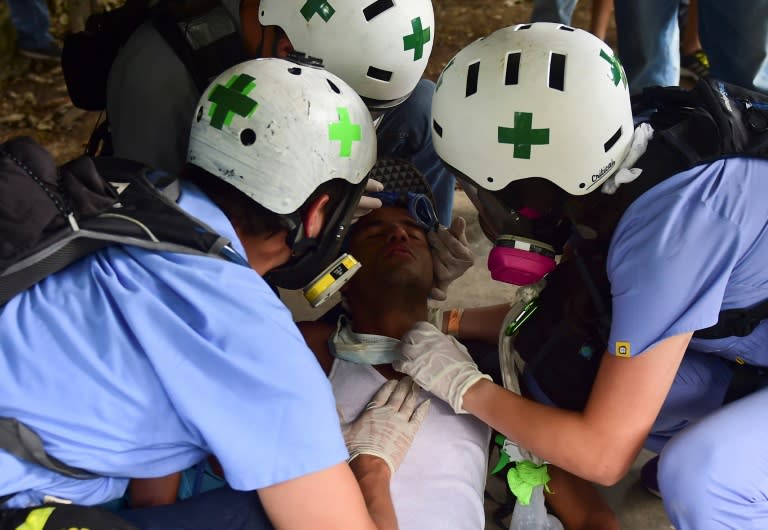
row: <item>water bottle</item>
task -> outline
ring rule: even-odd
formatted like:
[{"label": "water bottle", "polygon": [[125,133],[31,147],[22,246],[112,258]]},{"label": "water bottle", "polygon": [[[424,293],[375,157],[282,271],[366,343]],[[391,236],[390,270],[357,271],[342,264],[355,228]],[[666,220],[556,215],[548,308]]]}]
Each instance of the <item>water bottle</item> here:
[{"label": "water bottle", "polygon": [[528,505],[524,505],[518,501],[514,508],[509,529],[512,530],[564,530],[562,523],[553,515],[547,513],[544,501],[543,486],[538,486],[533,489],[530,501]]}]

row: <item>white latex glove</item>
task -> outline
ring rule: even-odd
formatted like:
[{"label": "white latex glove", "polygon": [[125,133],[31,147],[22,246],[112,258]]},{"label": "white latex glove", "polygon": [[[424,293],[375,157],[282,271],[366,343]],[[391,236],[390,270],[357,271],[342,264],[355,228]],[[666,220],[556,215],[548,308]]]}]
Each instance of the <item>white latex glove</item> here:
[{"label": "white latex glove", "polygon": [[433,325],[427,322],[419,322],[401,338],[400,348],[400,357],[392,363],[395,370],[408,374],[423,388],[449,404],[456,413],[467,413],[462,407],[463,397],[466,391],[480,379],[492,380],[488,375],[481,373],[465,347],[453,337],[443,333]]},{"label": "white latex glove", "polygon": [[365,409],[355,421],[341,426],[350,457],[350,461],[363,453],[380,457],[387,463],[392,474],[396,471],[410,447],[414,437],[429,409],[430,399],[417,406],[419,388],[409,376],[399,380],[389,380],[380,388]]},{"label": "white latex glove", "polygon": [[[352,217],[352,223],[355,223],[358,219],[374,210],[382,207],[382,202],[380,199],[364,195],[363,193]],[[384,187],[382,183],[374,179],[369,178],[366,183],[365,192],[378,192],[383,191]]]},{"label": "white latex glove", "polygon": [[435,300],[441,301],[447,299],[446,291],[449,284],[462,275],[473,265],[475,256],[468,244],[465,232],[467,222],[461,217],[456,217],[452,221],[450,229],[440,225],[436,232],[429,232],[427,236],[432,252],[434,275],[434,285],[429,296]]}]

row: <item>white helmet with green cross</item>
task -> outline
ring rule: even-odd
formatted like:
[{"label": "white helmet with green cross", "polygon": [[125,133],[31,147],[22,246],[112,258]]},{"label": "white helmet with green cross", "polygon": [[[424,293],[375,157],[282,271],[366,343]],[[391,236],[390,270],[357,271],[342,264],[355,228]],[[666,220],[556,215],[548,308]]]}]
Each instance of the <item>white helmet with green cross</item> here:
[{"label": "white helmet with green cross", "polygon": [[513,181],[533,177],[545,178],[572,195],[584,195],[594,190],[619,168],[631,144],[634,128],[629,94],[624,70],[609,45],[588,32],[559,24],[535,23],[503,28],[465,47],[447,64],[438,80],[432,106],[434,147],[442,160],[469,178],[479,187],[493,191],[501,190]]},{"label": "white helmet with green cross", "polygon": [[203,93],[193,119],[187,161],[224,180],[267,209],[278,214],[294,213],[322,183],[335,179],[342,179],[352,184],[361,184],[376,160],[376,135],[369,111],[361,99],[350,86],[333,74],[323,69],[279,59],[255,59],[231,67],[216,78]]},{"label": "white helmet with green cross", "polygon": [[364,98],[371,108],[384,108],[393,106],[407,98],[423,75],[431,52],[434,39],[434,14],[431,0],[260,0],[260,20],[263,25],[278,25],[285,31],[295,50],[323,60],[325,67],[346,81]]}]

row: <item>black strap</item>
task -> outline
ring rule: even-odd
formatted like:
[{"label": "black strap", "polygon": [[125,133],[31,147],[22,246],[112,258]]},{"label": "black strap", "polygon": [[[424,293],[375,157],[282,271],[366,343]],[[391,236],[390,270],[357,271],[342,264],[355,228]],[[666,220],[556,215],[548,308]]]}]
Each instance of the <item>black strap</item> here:
[{"label": "black strap", "polygon": [[705,339],[713,339],[729,337],[743,337],[749,335],[763,320],[768,319],[768,299],[748,308],[726,310],[720,311],[718,322],[714,325],[708,328],[696,331],[694,337]]},{"label": "black strap", "polygon": [[159,10],[153,18],[152,22],[157,31],[161,35],[177,56],[183,63],[193,80],[199,92],[203,93],[208,84],[208,79],[202,72],[196,61],[192,50],[177,24],[165,10]]},{"label": "black strap", "polygon": [[733,362],[732,378],[725,395],[724,404],[732,402],[742,398],[764,387],[768,386],[768,368],[735,363]]},{"label": "black strap", "polygon": [[24,424],[13,418],[0,417],[0,447],[9,453],[25,461],[30,462],[69,477],[84,480],[98,478],[98,476],[88,471],[70,466],[47,453],[43,447],[42,441],[39,436]]}]

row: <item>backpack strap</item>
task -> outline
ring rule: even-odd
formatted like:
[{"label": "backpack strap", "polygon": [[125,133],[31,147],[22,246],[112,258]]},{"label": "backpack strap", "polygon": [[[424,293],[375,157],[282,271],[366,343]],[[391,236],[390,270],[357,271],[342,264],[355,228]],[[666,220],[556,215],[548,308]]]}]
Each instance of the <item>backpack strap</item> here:
[{"label": "backpack strap", "polygon": [[192,6],[178,5],[174,2],[163,2],[153,10],[152,23],[155,28],[185,66],[200,93],[204,92],[211,79],[233,65],[246,60],[246,56],[239,30],[235,22],[218,0],[208,0],[200,2],[192,2]]},{"label": "backpack strap", "polygon": [[724,310],[719,313],[718,322],[711,327],[699,330],[694,333],[694,337],[705,339],[711,339],[731,337],[743,337],[749,335],[763,320],[768,319],[768,299],[761,302],[748,308]]},{"label": "backpack strap", "polygon": [[57,169],[49,153],[29,139],[16,139],[0,145],[0,171],[5,179],[0,182],[0,197],[15,197],[0,209],[0,307],[14,296],[79,259],[110,245],[119,244],[137,246],[157,251],[167,251],[215,257],[244,264],[244,260],[231,248],[230,242],[204,223],[181,210],[175,202],[179,194],[178,184],[174,179],[158,182],[164,188],[160,189],[147,178],[147,169],[140,164],[122,159],[81,157]]},{"label": "backpack strap", "polygon": [[98,478],[99,476],[88,471],[70,466],[47,453],[43,447],[42,441],[37,434],[24,424],[13,418],[0,417],[0,448],[22,460],[35,464],[68,477],[83,480]]}]

